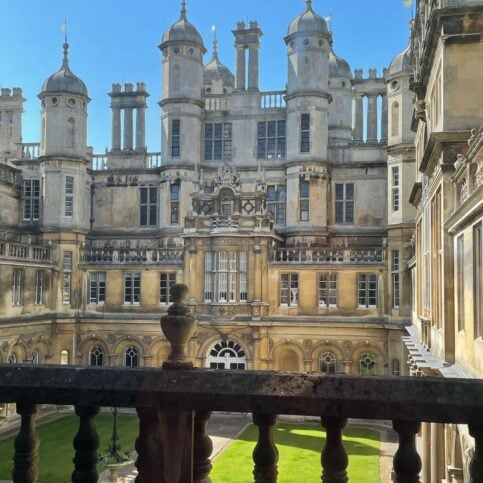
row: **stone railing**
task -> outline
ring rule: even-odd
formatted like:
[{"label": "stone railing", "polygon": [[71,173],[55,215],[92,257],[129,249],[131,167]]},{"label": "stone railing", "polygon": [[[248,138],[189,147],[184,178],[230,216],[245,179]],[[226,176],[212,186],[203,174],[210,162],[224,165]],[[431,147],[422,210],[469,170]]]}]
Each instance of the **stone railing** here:
[{"label": "stone railing", "polygon": [[38,159],[40,152],[40,143],[22,143],[21,146],[21,158],[27,160]]},{"label": "stone railing", "polygon": [[268,91],[261,93],[261,100],[260,105],[261,109],[269,109],[286,108],[286,103],[285,99],[286,91]]},{"label": "stone railing", "polygon": [[[144,156],[144,167],[148,169],[156,168],[161,166],[161,152],[152,152],[154,153],[134,154],[132,156]],[[92,154],[91,169],[94,171],[103,171],[108,169],[108,156],[107,152],[106,154]]]},{"label": "stone railing", "polygon": [[134,249],[126,248],[85,248],[81,250],[81,263],[90,264],[174,264],[178,265],[183,263],[183,250],[179,248]]},{"label": "stone railing", "polygon": [[205,95],[204,99],[205,103],[205,110],[210,111],[226,111],[230,110],[231,106],[230,98],[225,95]]},{"label": "stone railing", "polygon": [[336,248],[318,248],[314,247],[308,248],[293,247],[291,248],[279,248],[272,251],[271,263],[302,263],[306,264],[327,263],[341,263],[364,264],[384,263],[386,259],[386,251],[381,248],[366,248],[362,249]]},{"label": "stone railing", "polygon": [[197,216],[189,216],[185,217],[185,233],[198,233],[196,232],[207,233],[236,232],[246,232],[250,231],[261,232],[269,232],[273,230],[273,222],[267,214],[249,215],[217,215],[213,215],[205,216],[201,215]]},{"label": "stone railing", "polygon": [[161,152],[155,152],[151,153],[147,153],[146,156],[146,168],[150,169],[160,167],[161,165]]},{"label": "stone railing", "polygon": [[91,169],[94,171],[102,171],[107,169],[108,154],[95,154],[92,156]]},{"label": "stone railing", "polygon": [[53,263],[52,248],[50,247],[40,246],[36,246],[28,244],[23,244],[14,242],[0,241],[0,259],[40,263]]},{"label": "stone railing", "polygon": [[161,368],[132,368],[17,365],[11,364],[0,366],[0,397],[4,403],[16,403],[21,425],[15,441],[13,482],[32,483],[36,481],[39,443],[35,426],[35,417],[40,404],[74,405],[79,419],[79,429],[73,440],[75,452],[72,482],[92,483],[98,482],[97,463],[99,440],[95,427],[95,419],[101,407],[135,407],[139,418],[139,434],[136,441],[138,483],[210,483],[212,443],[207,432],[207,425],[212,411],[250,412],[258,429],[258,440],[253,453],[253,475],[256,483],[273,483],[277,482],[278,452],[273,436],[278,414],[320,417],[326,432],[325,445],[321,449],[321,482],[346,483],[349,458],[344,447],[342,436],[348,418],[391,420],[399,441],[393,462],[394,482],[420,483],[421,459],[416,448],[416,437],[421,428],[421,422],[468,424],[470,434],[475,440],[475,450],[469,466],[470,483],[481,483],[483,479],[483,380],[406,377],[372,377],[337,375],[309,375],[305,373],[279,373],[255,371],[229,371],[194,369],[186,354],[186,347],[195,330],[196,322],[183,301],[188,292],[186,286],[176,284],[172,289],[174,303],[160,320],[163,331],[172,348],[171,353]]},{"label": "stone railing", "polygon": [[17,187],[20,187],[21,181],[20,171],[5,164],[0,164],[0,182]]}]

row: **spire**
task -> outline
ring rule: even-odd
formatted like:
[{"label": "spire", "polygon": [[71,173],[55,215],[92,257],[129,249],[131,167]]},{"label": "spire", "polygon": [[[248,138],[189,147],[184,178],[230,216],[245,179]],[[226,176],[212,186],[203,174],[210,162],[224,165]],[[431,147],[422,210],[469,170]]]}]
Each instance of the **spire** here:
[{"label": "spire", "polygon": [[213,35],[213,43],[212,41],[213,49],[213,59],[218,59],[218,55],[217,46],[218,42],[216,32],[216,25],[212,25],[212,28],[211,28]]},{"label": "spire", "polygon": [[307,10],[311,10],[312,8],[312,0],[306,0],[306,8]]},{"label": "spire", "polygon": [[187,17],[186,6],[186,0],[182,0],[181,3],[181,19],[185,19],[185,21]]},{"label": "spire", "polygon": [[68,57],[68,53],[69,45],[66,40],[63,45],[63,61],[62,68],[67,69],[69,69]]}]

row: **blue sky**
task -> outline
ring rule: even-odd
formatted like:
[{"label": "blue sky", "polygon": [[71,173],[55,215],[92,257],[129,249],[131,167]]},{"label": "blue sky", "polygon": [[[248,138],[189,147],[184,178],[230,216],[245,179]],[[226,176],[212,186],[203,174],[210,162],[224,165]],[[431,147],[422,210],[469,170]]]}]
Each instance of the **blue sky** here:
[{"label": "blue sky", "polygon": [[[22,87],[26,98],[24,120],[24,142],[40,141],[40,104],[37,96],[45,79],[61,67],[63,35],[61,27],[67,16],[71,68],[87,85],[92,100],[89,106],[89,143],[98,153],[110,146],[111,113],[107,94],[113,82],[146,82],[148,91],[147,136],[148,149],[152,152],[160,150],[160,109],[156,103],[160,100],[161,84],[161,54],[157,47],[165,29],[179,18],[180,0],[61,0],[0,0],[0,87]],[[211,59],[212,25],[216,25],[221,60],[233,71],[235,57],[232,32],[238,20],[257,20],[263,31],[260,59],[260,86],[263,91],[283,89],[286,82],[287,60],[284,39],[290,21],[304,9],[306,0],[187,0],[188,17],[204,38],[208,52],[205,57],[205,64]],[[408,0],[313,0],[313,7],[320,16],[331,17],[330,25],[333,31],[335,52],[350,62],[352,69],[376,67],[381,71],[407,44],[411,8],[407,8]]]}]

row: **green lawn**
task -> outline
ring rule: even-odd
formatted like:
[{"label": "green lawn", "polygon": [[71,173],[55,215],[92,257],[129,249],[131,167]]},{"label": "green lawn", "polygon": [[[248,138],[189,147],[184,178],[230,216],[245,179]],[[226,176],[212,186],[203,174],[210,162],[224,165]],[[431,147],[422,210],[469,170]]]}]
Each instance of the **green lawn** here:
[{"label": "green lawn", "polygon": [[[292,483],[296,481],[306,483],[320,481],[320,456],[324,441],[324,432],[315,424],[301,423],[297,424],[281,423],[275,427],[275,439],[279,452],[279,483]],[[39,481],[45,483],[63,483],[71,481],[73,454],[72,440],[78,429],[78,419],[74,416],[67,416],[38,427],[41,442],[40,449],[40,468]],[[379,483],[379,433],[373,430],[357,428],[347,428],[344,432],[344,444],[349,457],[349,472],[350,482]],[[215,462],[211,475],[213,483],[253,483],[252,471],[253,467],[252,453],[257,437],[257,428],[251,425],[242,434]],[[138,432],[138,416],[121,414],[118,417],[118,425],[123,451],[132,452]],[[10,479],[13,462],[13,437],[0,441],[0,479]],[[112,415],[103,413],[96,418],[97,431],[101,439],[100,450],[105,453],[112,433]]]},{"label": "green lawn", "polygon": [[[38,427],[38,431],[40,438],[40,458],[39,481],[45,483],[61,483],[70,482],[73,469],[73,462],[74,451],[72,440],[78,429],[78,418],[74,416],[67,416]],[[118,414],[118,428],[123,452],[132,452],[138,432],[138,419],[136,415]],[[14,437],[0,441],[0,479],[10,480],[13,464],[13,445]],[[101,441],[100,446],[100,452],[105,452],[112,434],[113,417],[109,414],[103,413],[96,418],[97,430]],[[103,467],[98,469],[102,471]]]},{"label": "green lawn", "polygon": [[[279,453],[279,483],[293,483],[294,481],[307,483],[320,481],[321,473],[320,457],[325,440],[325,433],[315,424],[303,424],[279,423],[274,430],[274,437]],[[349,458],[348,479],[354,482],[379,483],[379,432],[363,428],[345,428],[344,433],[344,445]],[[252,472],[253,468],[252,452],[257,440],[257,428],[251,424],[234,443],[214,462],[213,469],[210,475],[215,483],[249,483],[253,482]]]}]

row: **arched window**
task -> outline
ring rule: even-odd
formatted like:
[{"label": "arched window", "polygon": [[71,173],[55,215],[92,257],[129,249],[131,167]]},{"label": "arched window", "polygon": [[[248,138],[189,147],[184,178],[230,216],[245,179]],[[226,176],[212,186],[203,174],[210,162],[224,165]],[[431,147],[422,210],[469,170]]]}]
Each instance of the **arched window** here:
[{"label": "arched window", "polygon": [[134,346],[128,346],[124,351],[124,366],[133,368],[139,366],[139,350]]},{"label": "arched window", "polygon": [[394,359],[392,365],[392,370],[393,376],[399,376],[401,375],[401,371],[400,362],[398,359]]},{"label": "arched window", "polygon": [[62,350],[60,354],[60,364],[63,365],[68,365],[69,363],[69,352],[66,350]]},{"label": "arched window", "polygon": [[337,373],[337,360],[335,356],[332,352],[326,351],[321,354],[319,358],[319,371],[325,373]]},{"label": "arched window", "polygon": [[398,136],[399,134],[399,128],[400,108],[399,103],[396,101],[392,103],[391,110],[391,136]]},{"label": "arched window", "polygon": [[92,347],[89,352],[89,365],[94,366],[103,366],[104,364],[104,351],[102,347],[97,345],[97,346]]},{"label": "arched window", "polygon": [[212,369],[223,369],[242,370],[246,369],[246,356],[244,351],[239,344],[231,340],[224,340],[214,344],[208,353],[206,360],[206,366]]},{"label": "arched window", "polygon": [[69,118],[67,122],[67,147],[70,148],[75,148],[75,121],[73,118]]},{"label": "arched window", "polygon": [[38,349],[35,349],[32,353],[32,364],[39,364],[40,360],[40,355]]},{"label": "arched window", "polygon": [[8,357],[7,362],[10,363],[17,363],[17,355],[15,353],[11,353]]},{"label": "arched window", "polygon": [[374,353],[370,352],[365,352],[360,355],[359,360],[359,371],[360,375],[367,375],[365,376],[375,375],[376,363],[376,357]]}]

